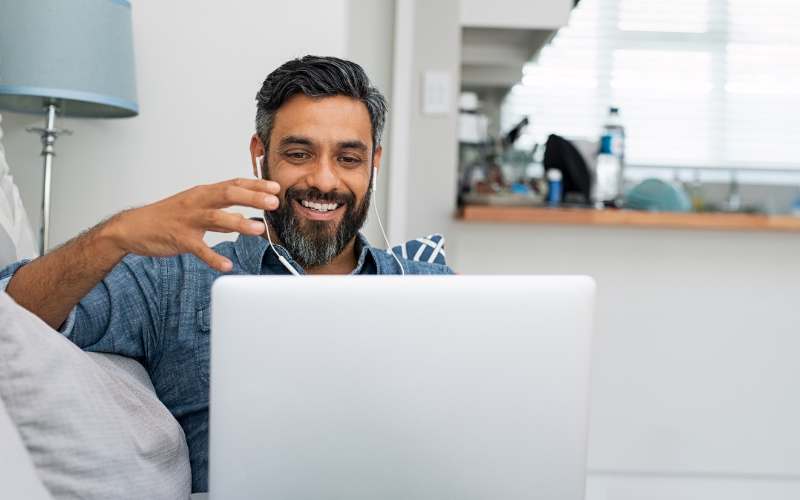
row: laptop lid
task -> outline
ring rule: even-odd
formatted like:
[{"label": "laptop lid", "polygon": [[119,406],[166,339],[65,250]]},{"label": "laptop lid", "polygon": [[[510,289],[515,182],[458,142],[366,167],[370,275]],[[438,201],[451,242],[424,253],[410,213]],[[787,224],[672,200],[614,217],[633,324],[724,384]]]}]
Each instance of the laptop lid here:
[{"label": "laptop lid", "polygon": [[221,277],[212,288],[210,442],[210,498],[392,499],[535,498],[583,500],[584,494],[595,283],[589,277],[493,276],[312,276],[306,277],[274,276],[266,277]]}]

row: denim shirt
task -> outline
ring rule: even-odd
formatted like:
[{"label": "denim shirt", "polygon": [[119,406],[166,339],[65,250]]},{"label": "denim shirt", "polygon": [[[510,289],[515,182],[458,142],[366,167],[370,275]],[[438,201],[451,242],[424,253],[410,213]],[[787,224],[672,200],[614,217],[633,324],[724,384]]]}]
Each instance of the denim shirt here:
[{"label": "denim shirt", "polygon": [[[235,242],[225,242],[215,246],[214,251],[232,260],[233,268],[228,274],[216,271],[192,255],[186,254],[168,258],[153,258],[128,255],[94,288],[72,310],[59,331],[85,351],[113,353],[136,359],[146,368],[159,398],[182,426],[189,447],[194,492],[207,492],[208,472],[209,346],[210,334],[210,294],[213,281],[221,275],[265,275],[290,274],[269,247],[269,243],[261,237],[240,235]],[[394,249],[407,274],[441,275],[454,273],[444,263],[443,237],[436,235],[411,241]],[[400,274],[397,261],[388,251],[373,248],[360,233],[355,241],[359,264],[351,274]],[[0,290],[5,290],[14,272],[29,261],[21,261],[0,271]],[[306,274],[284,248],[276,244],[275,249],[302,275]]]}]

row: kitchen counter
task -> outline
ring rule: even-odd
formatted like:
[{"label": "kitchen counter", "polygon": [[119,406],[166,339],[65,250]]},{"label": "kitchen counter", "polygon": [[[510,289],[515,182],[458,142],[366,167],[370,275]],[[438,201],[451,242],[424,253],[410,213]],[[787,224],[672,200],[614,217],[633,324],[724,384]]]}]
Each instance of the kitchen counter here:
[{"label": "kitchen counter", "polygon": [[487,206],[467,205],[459,208],[457,219],[465,221],[573,225],[626,226],[677,228],[781,231],[800,231],[800,217],[736,213],[683,213],[649,212],[610,209],[600,210],[585,208],[516,207],[510,206]]}]

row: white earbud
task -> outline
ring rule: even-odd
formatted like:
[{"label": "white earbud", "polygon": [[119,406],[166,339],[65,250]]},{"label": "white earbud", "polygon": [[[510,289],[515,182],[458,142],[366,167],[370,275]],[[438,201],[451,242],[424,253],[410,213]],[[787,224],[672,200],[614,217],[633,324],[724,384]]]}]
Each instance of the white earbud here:
[{"label": "white earbud", "polygon": [[259,179],[263,179],[262,166],[262,161],[264,157],[265,156],[261,156],[256,158],[257,168],[257,174]]}]

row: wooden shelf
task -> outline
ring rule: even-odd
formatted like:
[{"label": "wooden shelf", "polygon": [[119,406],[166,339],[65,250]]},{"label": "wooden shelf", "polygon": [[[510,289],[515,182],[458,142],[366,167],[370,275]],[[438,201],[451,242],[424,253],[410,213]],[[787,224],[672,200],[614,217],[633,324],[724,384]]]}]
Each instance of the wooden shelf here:
[{"label": "wooden shelf", "polygon": [[475,205],[460,207],[458,215],[459,220],[482,222],[502,222],[570,225],[632,226],[643,227],[714,229],[784,231],[800,231],[800,217],[725,213],[667,213],[609,209],[601,210],[574,208],[520,207],[496,206],[480,206]]}]

